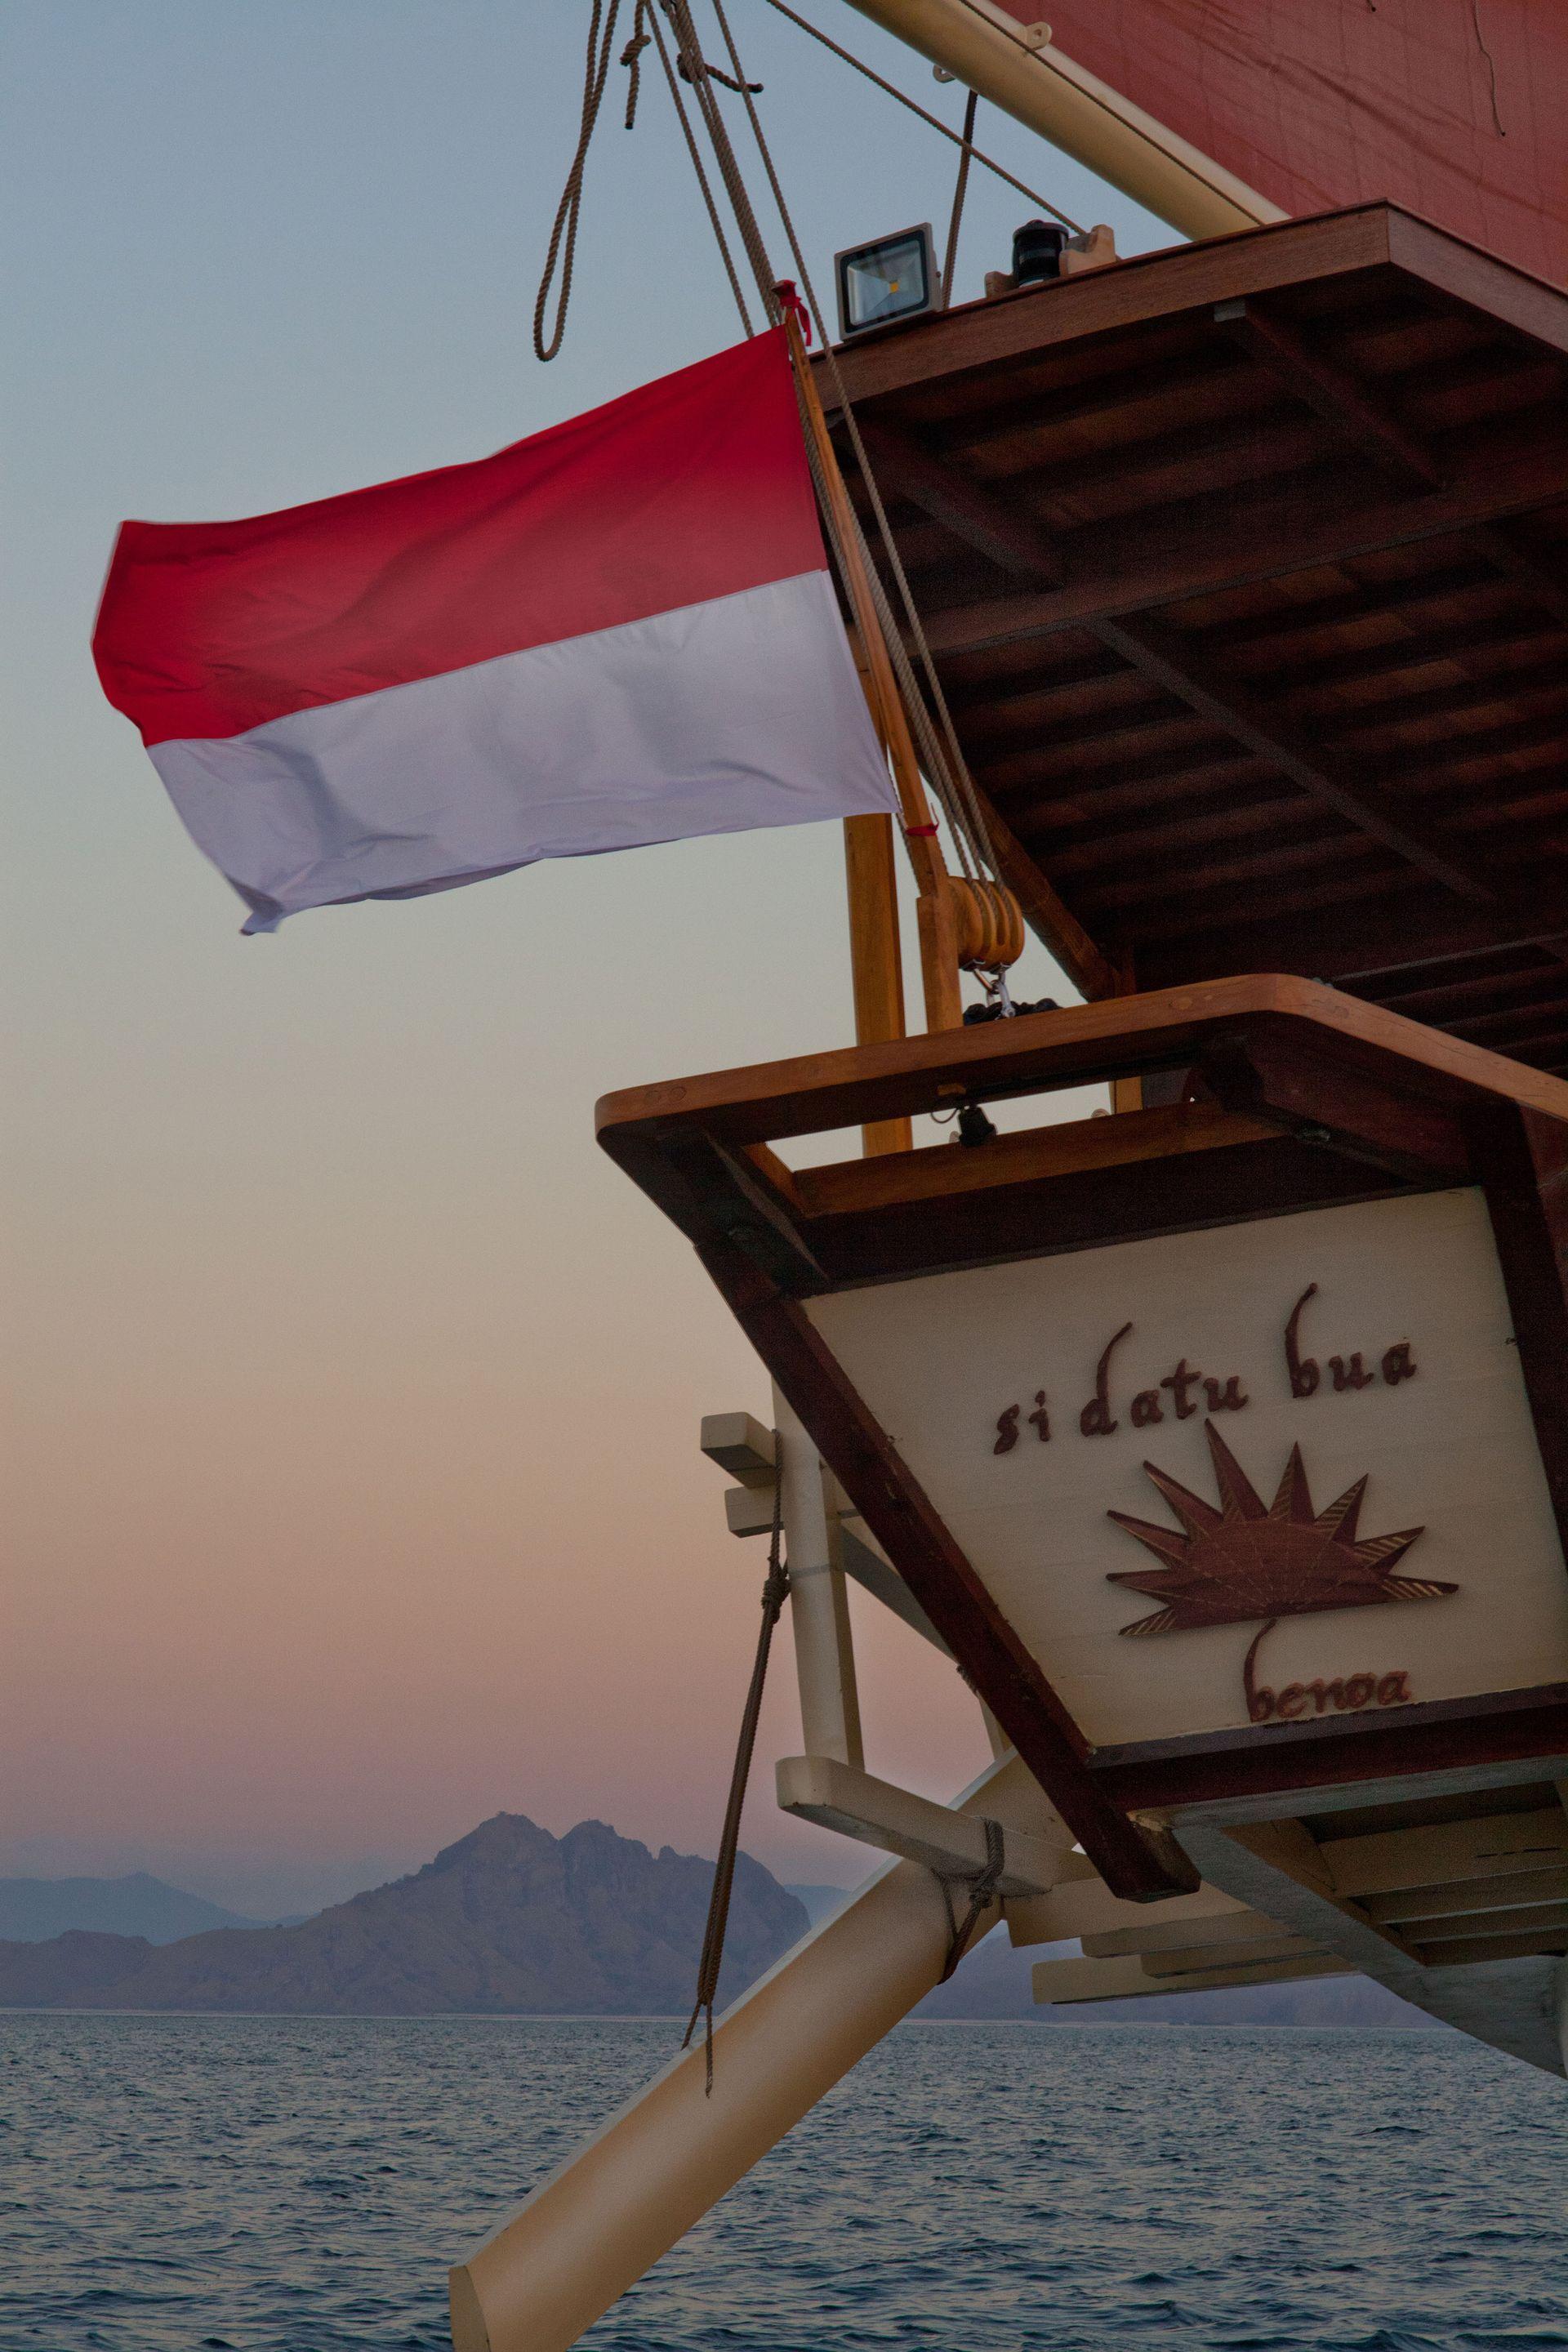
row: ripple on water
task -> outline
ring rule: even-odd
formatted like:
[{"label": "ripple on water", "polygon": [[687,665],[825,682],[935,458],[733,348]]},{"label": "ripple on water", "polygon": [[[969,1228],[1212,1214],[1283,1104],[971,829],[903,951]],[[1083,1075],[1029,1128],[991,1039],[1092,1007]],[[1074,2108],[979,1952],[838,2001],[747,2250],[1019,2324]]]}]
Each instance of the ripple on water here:
[{"label": "ripple on water", "polygon": [[[1568,2347],[1568,2206],[1561,2195],[1568,2088],[1447,2034],[1020,2025],[904,2027],[880,2048],[589,2336],[590,2352],[1525,2352]],[[0,2230],[0,2352],[434,2352],[446,2346],[444,2270],[668,2055],[677,2029],[660,2022],[457,2019],[355,2021],[15,2015],[0,2017],[0,2126],[10,2129]]]}]

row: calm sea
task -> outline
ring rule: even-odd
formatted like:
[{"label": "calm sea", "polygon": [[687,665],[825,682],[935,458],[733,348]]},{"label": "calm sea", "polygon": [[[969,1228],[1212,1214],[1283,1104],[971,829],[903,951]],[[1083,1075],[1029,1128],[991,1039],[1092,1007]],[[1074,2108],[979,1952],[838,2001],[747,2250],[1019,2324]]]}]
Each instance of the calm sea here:
[{"label": "calm sea", "polygon": [[[945,2352],[1155,2352],[1167,2346],[1243,2352],[1568,2346],[1568,2085],[1443,2033],[1158,2027],[1058,2028],[1025,2024],[905,2026],[877,2052],[587,2339],[595,2352],[849,2352],[855,2347],[934,2347]],[[677,2028],[641,2021],[259,2020],[12,2015],[0,2019],[2,2352],[387,2352],[445,2346],[444,2268],[670,2053]]]}]

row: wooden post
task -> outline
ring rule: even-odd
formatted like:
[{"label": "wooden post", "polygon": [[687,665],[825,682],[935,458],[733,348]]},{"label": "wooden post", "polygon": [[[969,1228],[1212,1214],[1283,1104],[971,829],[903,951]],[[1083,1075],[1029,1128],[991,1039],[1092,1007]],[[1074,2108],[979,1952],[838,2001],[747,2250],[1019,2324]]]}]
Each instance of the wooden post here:
[{"label": "wooden post", "polygon": [[[1144,1107],[1144,1091],[1142,1076],[1113,1079],[1111,1086],[1111,1108],[1116,1113],[1142,1110]],[[1131,950],[1124,950],[1119,961],[1117,995],[1130,995],[1137,992],[1135,963]]]},{"label": "wooden post", "polygon": [[956,920],[948,876],[931,820],[909,723],[880,624],[860,545],[857,518],[841,473],[799,330],[792,316],[784,321],[805,424],[819,460],[826,493],[843,555],[845,580],[863,651],[860,673],[872,718],[887,751],[900,797],[905,836],[920,890],[920,930],[924,998],[928,1030],[962,1026],[962,1004],[958,980]]},{"label": "wooden post", "polygon": [[[899,1040],[905,1035],[903,982],[896,890],[895,849],[890,817],[869,814],[844,821],[846,865],[857,1043],[864,1045]],[[862,1129],[864,1156],[910,1150],[912,1145],[911,1121],[906,1118],[871,1123]]]},{"label": "wooden post", "polygon": [[825,1469],[815,1444],[775,1387],[776,1457],[783,1484],[782,1514],[790,1580],[790,1608],[802,1712],[803,1743],[808,1754],[828,1757],[859,1769],[865,1764],[845,1576],[838,1556],[837,1517],[827,1507]]}]

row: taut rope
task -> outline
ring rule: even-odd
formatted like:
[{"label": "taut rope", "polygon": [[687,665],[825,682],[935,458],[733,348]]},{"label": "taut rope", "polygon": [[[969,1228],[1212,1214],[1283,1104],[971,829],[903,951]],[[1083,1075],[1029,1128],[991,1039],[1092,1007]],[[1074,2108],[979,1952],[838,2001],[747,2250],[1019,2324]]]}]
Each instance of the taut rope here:
[{"label": "taut rope", "polygon": [[[952,1882],[946,1874],[939,1874],[951,1935],[950,1947],[939,1982],[945,1982],[952,1976],[967,1950],[976,1925],[994,1897],[1005,1865],[1005,1840],[1002,1825],[994,1819],[984,1818],[981,1824],[986,1840],[986,1863],[974,1876]],[[970,1906],[962,1924],[956,1920],[951,1888],[952,1883],[969,1886]]]},{"label": "taut rope", "polygon": [[789,1590],[789,1574],[782,1560],[783,1465],[778,1464],[767,1575],[762,1595],[762,1621],[751,1681],[742,1718],[699,1967],[695,2001],[681,2046],[689,2046],[700,2018],[705,2021],[706,2092],[710,2096],[713,2081],[713,2006],[721,1968],[743,1806],[754,1748],[773,1635]]}]

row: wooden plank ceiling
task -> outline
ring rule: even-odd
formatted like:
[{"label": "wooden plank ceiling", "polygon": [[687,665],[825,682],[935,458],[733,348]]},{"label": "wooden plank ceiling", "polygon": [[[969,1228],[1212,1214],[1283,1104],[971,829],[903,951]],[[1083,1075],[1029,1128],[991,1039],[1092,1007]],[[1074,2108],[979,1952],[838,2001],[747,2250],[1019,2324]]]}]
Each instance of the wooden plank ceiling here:
[{"label": "wooden plank ceiling", "polygon": [[[840,352],[840,365],[969,761],[996,821],[998,850],[1037,929],[1049,940],[1054,890],[1132,986],[1154,989],[1226,973],[1283,970],[1319,979],[1547,1070],[1568,1070],[1568,297],[1397,211],[1380,205],[1171,251],[885,331]],[[839,445],[875,546],[868,503],[839,425]],[[837,408],[833,375],[817,362],[824,402]]]}]

